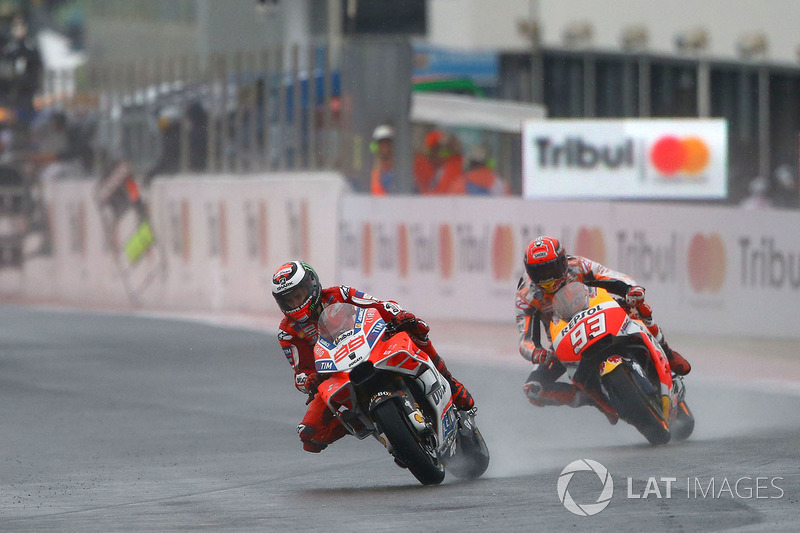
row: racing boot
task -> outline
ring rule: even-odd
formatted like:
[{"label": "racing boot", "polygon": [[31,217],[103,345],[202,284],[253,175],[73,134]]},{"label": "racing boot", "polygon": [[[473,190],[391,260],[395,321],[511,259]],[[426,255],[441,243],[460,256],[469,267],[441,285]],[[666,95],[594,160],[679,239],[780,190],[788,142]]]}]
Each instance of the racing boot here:
[{"label": "racing boot", "polygon": [[563,406],[578,407],[591,403],[590,398],[587,403],[583,403],[585,397],[575,385],[561,382],[554,382],[545,387],[538,381],[537,371],[533,371],[529,377],[527,382],[523,385],[523,390],[530,403],[538,407],[551,406]]},{"label": "racing boot", "polygon": [[652,317],[652,310],[648,304],[642,303],[638,308],[639,315],[645,325],[664,350],[672,371],[677,375],[683,376],[689,373],[691,369],[691,365],[679,354],[671,349],[667,344],[664,338],[663,332],[659,326],[655,322]]},{"label": "racing boot", "polygon": [[446,376],[451,386],[453,393],[453,402],[457,409],[463,411],[468,411],[474,408],[475,406],[473,397],[463,384],[451,376]]},{"label": "racing boot", "polygon": [[313,439],[312,436],[315,432],[314,428],[301,423],[297,428],[298,434],[302,442],[303,448],[305,451],[313,453],[319,453],[327,447],[327,444]]},{"label": "racing boot", "polygon": [[616,413],[606,402],[601,396],[588,393],[584,390],[577,390],[575,401],[573,406],[576,407],[587,405],[591,405],[595,407],[604,415],[605,415],[611,425],[615,425],[619,422],[619,417]]},{"label": "racing boot", "polygon": [[447,368],[444,362],[438,354],[434,354],[431,358],[436,368],[447,380],[451,387],[453,403],[459,411],[468,411],[475,406],[473,397],[462,383],[454,378]]},{"label": "racing boot", "polygon": [[680,376],[684,376],[691,371],[691,365],[686,359],[677,352],[671,349],[666,343],[662,341],[661,346],[664,350],[673,373]]}]

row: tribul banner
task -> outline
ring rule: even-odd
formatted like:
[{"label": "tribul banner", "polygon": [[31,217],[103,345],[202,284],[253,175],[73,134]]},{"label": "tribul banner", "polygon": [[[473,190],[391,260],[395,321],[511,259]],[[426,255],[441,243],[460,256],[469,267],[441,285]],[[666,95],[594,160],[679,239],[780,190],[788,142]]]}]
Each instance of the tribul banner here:
[{"label": "tribul banner", "polygon": [[593,120],[575,119],[526,121],[523,126],[523,193],[526,198],[537,199],[721,199],[727,197],[727,122],[722,119],[655,119]]}]

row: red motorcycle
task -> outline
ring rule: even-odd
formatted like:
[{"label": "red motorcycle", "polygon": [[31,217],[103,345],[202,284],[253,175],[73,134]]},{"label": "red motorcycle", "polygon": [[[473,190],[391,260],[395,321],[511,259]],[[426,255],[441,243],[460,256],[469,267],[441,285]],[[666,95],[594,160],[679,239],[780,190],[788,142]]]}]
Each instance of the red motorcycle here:
[{"label": "red motorcycle", "polygon": [[318,391],[330,409],[350,433],[360,439],[373,436],[383,444],[399,466],[406,468],[424,485],[442,483],[446,468],[459,478],[476,478],[484,473],[489,463],[488,448],[474,421],[474,411],[458,411],[453,404],[449,383],[438,371],[427,355],[415,345],[410,336],[394,323],[386,323],[376,310],[345,304],[335,304],[324,308],[318,323],[319,337],[314,349],[316,371],[327,376]]},{"label": "red motorcycle", "polygon": [[685,400],[686,392],[682,377],[672,374],[665,352],[640,320],[630,314],[628,309],[602,288],[588,286],[579,282],[572,282],[559,289],[553,299],[555,315],[549,326],[554,351],[572,381],[596,399],[601,408],[631,424],[653,445],[667,444],[671,439],[684,440],[690,436],[694,428],[695,420]]}]

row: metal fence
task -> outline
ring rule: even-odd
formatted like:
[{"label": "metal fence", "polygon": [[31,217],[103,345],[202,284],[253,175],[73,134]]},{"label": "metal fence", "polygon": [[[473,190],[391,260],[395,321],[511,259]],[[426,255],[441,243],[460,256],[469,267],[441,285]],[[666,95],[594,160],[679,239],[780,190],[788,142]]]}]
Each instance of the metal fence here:
[{"label": "metal fence", "polygon": [[69,111],[70,119],[82,125],[79,131],[91,136],[92,158],[91,171],[99,175],[115,161],[126,159],[142,175],[200,172],[241,173],[274,170],[337,168],[340,163],[341,116],[339,72],[331,65],[331,52],[328,47],[311,45],[304,48],[296,45],[253,52],[242,52],[230,55],[189,56],[174,60],[147,59],[121,64],[90,62],[75,73],[52,71],[46,72],[39,107]]}]

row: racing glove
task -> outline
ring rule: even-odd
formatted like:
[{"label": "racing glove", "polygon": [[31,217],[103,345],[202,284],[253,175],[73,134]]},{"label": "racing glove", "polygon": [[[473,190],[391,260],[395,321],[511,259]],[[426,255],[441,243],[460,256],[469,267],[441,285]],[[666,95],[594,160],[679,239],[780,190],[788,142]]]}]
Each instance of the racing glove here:
[{"label": "racing glove", "polygon": [[536,348],[532,354],[531,361],[535,364],[542,365],[546,368],[551,368],[558,360],[554,351],[549,349],[541,348]]},{"label": "racing glove", "polygon": [[644,300],[645,290],[642,286],[633,286],[628,291],[625,298],[627,306],[631,309],[635,309],[646,326],[651,326],[653,322],[652,315],[652,309],[648,303]]},{"label": "racing glove", "polygon": [[625,297],[626,303],[629,307],[633,308],[637,308],[640,304],[644,303],[645,295],[645,289],[640,286],[632,286],[627,292]]},{"label": "racing glove", "polygon": [[309,375],[303,372],[299,372],[295,374],[295,386],[299,391],[309,395],[313,398],[317,391],[320,383],[323,381],[318,373],[314,373]]},{"label": "racing glove", "polygon": [[295,375],[295,386],[297,390],[303,393],[308,394],[309,390],[308,391],[307,385],[308,377],[306,373],[302,372],[296,372]]},{"label": "racing glove", "polygon": [[417,318],[414,314],[407,311],[400,311],[393,319],[396,325],[398,331],[406,331],[418,345],[425,346],[428,342],[428,334],[430,329],[426,322]]}]

